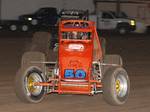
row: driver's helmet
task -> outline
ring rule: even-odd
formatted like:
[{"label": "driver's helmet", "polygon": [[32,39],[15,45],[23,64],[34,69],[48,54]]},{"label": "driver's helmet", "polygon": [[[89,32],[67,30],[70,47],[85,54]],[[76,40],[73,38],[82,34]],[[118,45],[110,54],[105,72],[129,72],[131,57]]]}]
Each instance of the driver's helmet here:
[{"label": "driver's helmet", "polygon": [[72,33],[72,38],[74,39],[78,39],[78,32],[74,31]]}]

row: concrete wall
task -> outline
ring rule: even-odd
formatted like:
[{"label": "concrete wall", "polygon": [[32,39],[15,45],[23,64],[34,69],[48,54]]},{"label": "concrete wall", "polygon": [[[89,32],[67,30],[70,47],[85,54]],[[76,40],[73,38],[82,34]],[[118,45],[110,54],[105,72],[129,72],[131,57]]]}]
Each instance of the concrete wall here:
[{"label": "concrete wall", "polygon": [[88,9],[93,12],[94,8],[93,0],[2,0],[1,11],[1,18],[4,19],[17,19],[19,15],[30,13],[34,12],[35,11],[41,7],[57,7],[59,9],[66,8],[71,9],[69,8],[73,9],[71,8],[80,9]]},{"label": "concrete wall", "polygon": [[122,6],[122,10],[126,12],[127,12],[127,13],[129,16],[141,21],[145,23],[146,24],[150,25],[150,9],[147,4],[125,4],[123,5]]},{"label": "concrete wall", "polygon": [[101,3],[97,3],[96,6],[96,12],[98,12],[100,10],[109,10],[116,11],[116,3],[107,3],[99,2]]}]

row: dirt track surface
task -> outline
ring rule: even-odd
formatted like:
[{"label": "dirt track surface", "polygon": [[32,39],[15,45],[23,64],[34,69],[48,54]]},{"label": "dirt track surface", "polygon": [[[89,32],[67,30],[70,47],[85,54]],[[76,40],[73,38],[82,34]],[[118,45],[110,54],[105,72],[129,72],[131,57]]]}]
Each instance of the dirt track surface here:
[{"label": "dirt track surface", "polygon": [[0,35],[0,92],[0,112],[150,112],[150,40],[150,36],[142,35],[131,35],[123,37],[113,37],[110,35],[106,35],[108,49],[107,50],[108,53],[120,54],[123,58],[125,67],[128,72],[131,82],[131,92],[127,103],[120,107],[108,105],[103,99],[102,95],[91,96],[77,95],[56,95],[58,94],[46,96],[45,100],[38,104],[26,104],[17,99],[14,92],[14,86],[13,82],[15,77],[15,73],[19,66],[21,56],[24,51],[25,44],[30,42],[31,39],[21,35],[17,36],[7,36]]}]

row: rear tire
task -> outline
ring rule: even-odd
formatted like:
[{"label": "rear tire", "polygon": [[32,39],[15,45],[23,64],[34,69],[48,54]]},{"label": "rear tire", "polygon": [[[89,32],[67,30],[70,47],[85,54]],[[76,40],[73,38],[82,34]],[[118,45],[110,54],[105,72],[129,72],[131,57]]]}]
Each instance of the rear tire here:
[{"label": "rear tire", "polygon": [[103,96],[106,102],[112,105],[123,105],[127,100],[129,94],[130,88],[130,83],[129,78],[127,73],[123,68],[119,67],[113,67],[109,69],[108,69],[102,81],[103,86],[102,90],[103,88]]},{"label": "rear tire", "polygon": [[103,58],[105,56],[106,52],[106,39],[104,38],[102,38],[100,39],[101,43],[102,52]]},{"label": "rear tire", "polygon": [[46,32],[36,32],[33,37],[32,39],[32,43],[31,44],[27,46],[26,51],[36,51],[41,52],[45,54],[47,60],[50,61],[56,61],[57,59],[57,52],[54,52],[52,48],[50,46],[52,45],[50,45],[52,42],[51,43],[52,39],[52,35],[50,33]]},{"label": "rear tire", "polygon": [[32,38],[31,43],[28,43],[25,48],[25,51],[38,52],[44,53],[46,57],[47,57],[49,53],[48,54],[49,50],[51,36],[50,33],[46,32],[37,32],[35,33],[34,34]]},{"label": "rear tire", "polygon": [[123,63],[122,59],[120,55],[113,54],[111,55],[105,55],[103,59],[103,62],[107,64],[115,64],[119,66],[122,66],[123,64]]},{"label": "rear tire", "polygon": [[31,49],[30,47],[31,51],[38,51],[42,52],[46,54],[47,53],[49,49],[51,36],[50,33],[44,32],[38,32],[34,33],[32,40],[31,47]]},{"label": "rear tire", "polygon": [[102,75],[104,76],[106,71],[110,68],[112,67],[111,64],[114,64],[117,66],[123,66],[123,62],[121,56],[119,55],[105,55],[103,58],[103,63],[106,64],[110,64],[110,65],[108,65],[102,66]]}]

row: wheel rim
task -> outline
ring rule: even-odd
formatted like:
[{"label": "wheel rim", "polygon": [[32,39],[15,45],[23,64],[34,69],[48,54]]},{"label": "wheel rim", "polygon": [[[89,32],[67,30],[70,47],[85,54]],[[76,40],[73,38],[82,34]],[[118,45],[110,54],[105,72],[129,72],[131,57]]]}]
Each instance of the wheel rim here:
[{"label": "wheel rim", "polygon": [[22,31],[27,31],[28,30],[28,26],[27,25],[23,25],[22,27]]},{"label": "wheel rim", "polygon": [[115,83],[116,85],[115,86],[116,88],[116,92],[119,97],[124,97],[127,93],[128,86],[127,81],[127,80],[123,75],[119,75],[116,79]]},{"label": "wheel rim", "polygon": [[35,86],[34,84],[37,82],[42,82],[42,80],[41,76],[37,73],[33,73],[29,74],[29,75],[26,79],[25,84],[26,82],[25,86],[26,84],[27,93],[28,95],[32,95],[37,96],[41,93],[42,89],[42,86]]},{"label": "wheel rim", "polygon": [[39,22],[35,19],[34,18],[31,22],[32,25],[37,25],[38,23]]},{"label": "wheel rim", "polygon": [[126,32],[127,31],[123,28],[120,29],[120,34],[125,34]]},{"label": "wheel rim", "polygon": [[10,28],[13,32],[14,31],[17,29],[17,26],[15,25],[11,25]]}]

